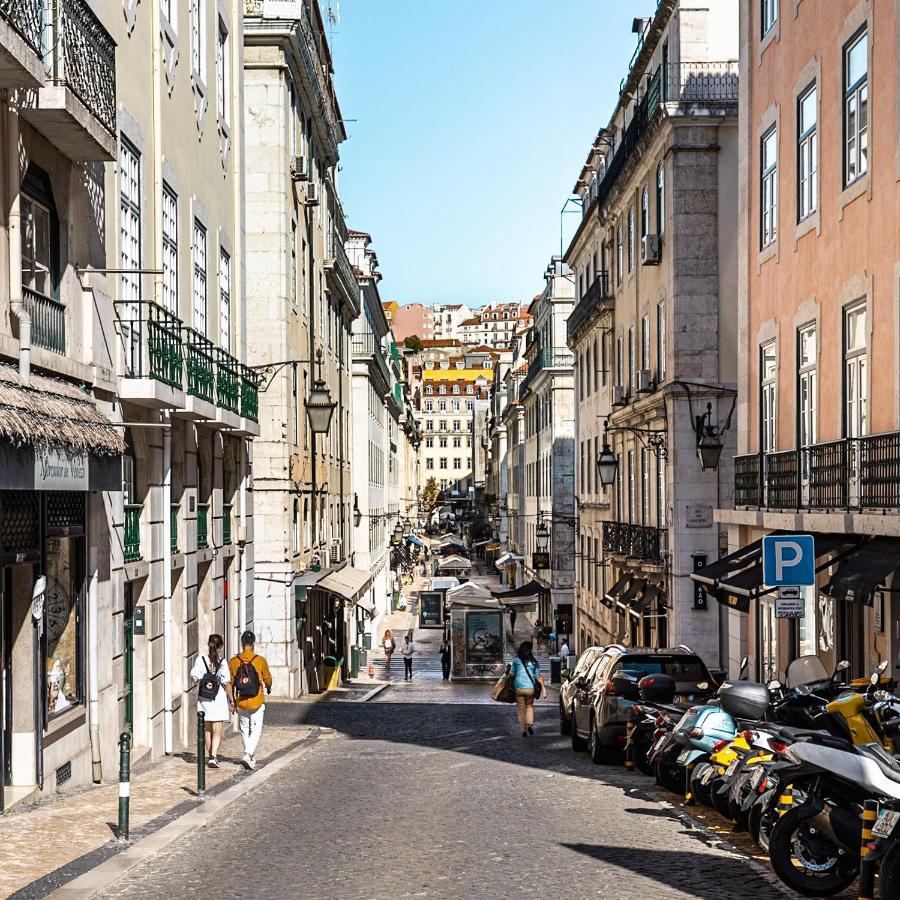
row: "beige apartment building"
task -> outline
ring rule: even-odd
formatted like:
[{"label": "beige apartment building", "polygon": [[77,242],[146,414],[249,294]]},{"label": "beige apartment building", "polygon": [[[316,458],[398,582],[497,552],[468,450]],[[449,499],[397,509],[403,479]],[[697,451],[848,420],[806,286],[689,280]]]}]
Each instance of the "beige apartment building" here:
[{"label": "beige apartment building", "polygon": [[[576,303],[568,322],[568,344],[575,354],[579,508],[577,629],[579,644],[618,641],[633,645],[668,646],[687,643],[715,667],[725,655],[724,616],[691,581],[691,572],[719,556],[720,534],[712,513],[730,479],[726,468],[702,470],[697,453],[699,441],[734,442],[732,419],[736,373],[737,83],[737,1],[721,0],[701,8],[681,0],[662,0],[651,18],[635,21],[638,45],[610,121],[598,134],[576,186],[584,215],[564,257],[575,277]],[[597,467],[601,457],[612,465]]]},{"label": "beige apartment building", "polygon": [[[849,658],[854,676],[869,675],[874,664],[888,658],[892,675],[900,662],[900,605],[897,601],[900,531],[897,467],[900,459],[900,389],[898,385],[898,169],[897,6],[887,0],[788,3],[758,0],[741,5],[739,385],[739,454],[734,461],[734,477],[716,518],[728,526],[730,555],[716,563],[701,583],[729,610],[732,668],[744,652],[751,653],[758,678],[778,677],[796,655],[817,654],[827,665]],[[781,619],[775,592],[762,583],[760,538],[776,530],[814,535],[816,584],[803,589],[803,618]]]}]

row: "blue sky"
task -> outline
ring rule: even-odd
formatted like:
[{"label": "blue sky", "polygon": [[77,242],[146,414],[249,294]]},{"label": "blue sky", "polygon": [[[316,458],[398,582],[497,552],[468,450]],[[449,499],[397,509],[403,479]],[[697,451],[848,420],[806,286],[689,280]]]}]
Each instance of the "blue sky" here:
[{"label": "blue sky", "polygon": [[[527,302],[543,288],[543,269],[560,244],[560,208],[570,193],[596,132],[609,118],[635,44],[631,18],[651,12],[656,0],[339,0],[340,21],[331,34],[339,98],[349,137],[341,148],[340,190],[350,227],[370,232],[383,275],[381,298],[409,302],[460,302],[475,306],[494,300]],[[325,14],[330,0],[320,0]]]}]

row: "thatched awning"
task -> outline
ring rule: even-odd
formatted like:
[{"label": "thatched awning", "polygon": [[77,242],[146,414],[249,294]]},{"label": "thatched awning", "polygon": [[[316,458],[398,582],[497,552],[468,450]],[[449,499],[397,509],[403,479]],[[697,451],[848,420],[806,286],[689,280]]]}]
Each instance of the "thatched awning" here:
[{"label": "thatched awning", "polygon": [[73,452],[97,455],[118,455],[124,451],[124,435],[97,408],[91,397],[75,386],[62,381],[32,374],[28,383],[23,382],[16,368],[0,363],[0,437],[18,446],[25,444],[38,448],[57,447]]}]

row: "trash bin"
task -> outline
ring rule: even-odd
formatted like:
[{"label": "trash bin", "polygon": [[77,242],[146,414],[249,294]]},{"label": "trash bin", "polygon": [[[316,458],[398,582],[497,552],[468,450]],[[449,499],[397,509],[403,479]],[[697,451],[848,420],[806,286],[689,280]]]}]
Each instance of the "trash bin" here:
[{"label": "trash bin", "polygon": [[362,637],[362,648],[365,650],[372,650],[372,634],[369,632],[365,632]]},{"label": "trash bin", "polygon": [[558,656],[550,656],[550,680],[552,684],[561,684],[561,658]]},{"label": "trash bin", "polygon": [[350,658],[349,677],[353,679],[357,678],[359,673],[359,648],[353,644],[350,648]]}]

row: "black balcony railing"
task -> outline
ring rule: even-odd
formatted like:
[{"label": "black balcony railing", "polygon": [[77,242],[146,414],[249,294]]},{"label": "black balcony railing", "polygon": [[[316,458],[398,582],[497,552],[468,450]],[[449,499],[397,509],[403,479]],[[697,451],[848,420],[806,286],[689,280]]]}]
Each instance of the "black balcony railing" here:
[{"label": "black balcony railing", "polygon": [[116,301],[115,307],[119,322],[119,331],[123,349],[126,376],[136,378],[149,377],[181,390],[183,382],[184,354],[182,343],[182,324],[179,318],[162,307],[150,301]]},{"label": "black balcony railing", "polygon": [[613,299],[610,284],[609,272],[601,271],[596,276],[585,293],[574,307],[567,320],[567,333],[570,337],[597,308],[613,309]]},{"label": "black balcony railing", "polygon": [[[68,87],[111,135],[116,133],[116,87],[115,42],[85,0],[52,0],[52,27],[48,36],[49,51],[45,60],[52,82]],[[11,0],[14,6],[23,0]]]},{"label": "black balcony railing", "polygon": [[36,53],[41,53],[41,35],[43,27],[43,0],[0,0],[0,17],[8,22],[12,27]]},{"label": "black balcony railing", "polygon": [[603,550],[607,553],[650,561],[661,559],[662,541],[661,536],[663,532],[659,528],[615,521],[605,521],[603,525]]},{"label": "black balcony railing", "polygon": [[66,325],[65,306],[57,300],[27,288],[23,288],[23,305],[31,317],[31,340],[33,345],[62,354],[66,352]]},{"label": "black balcony railing", "polygon": [[215,358],[215,348],[210,340],[192,328],[182,328],[182,340],[185,348],[187,377],[187,390],[189,394],[212,403],[215,402]]},{"label": "black balcony railing", "polygon": [[741,507],[781,509],[845,510],[900,509],[900,431],[881,434],[824,442],[796,450],[738,456],[734,458],[735,480],[735,505]]},{"label": "black balcony railing", "polygon": [[534,358],[529,364],[527,372],[520,386],[519,394],[522,395],[540,372],[547,368],[567,368],[571,369],[574,365],[574,354],[566,348],[543,348],[538,350]]}]

